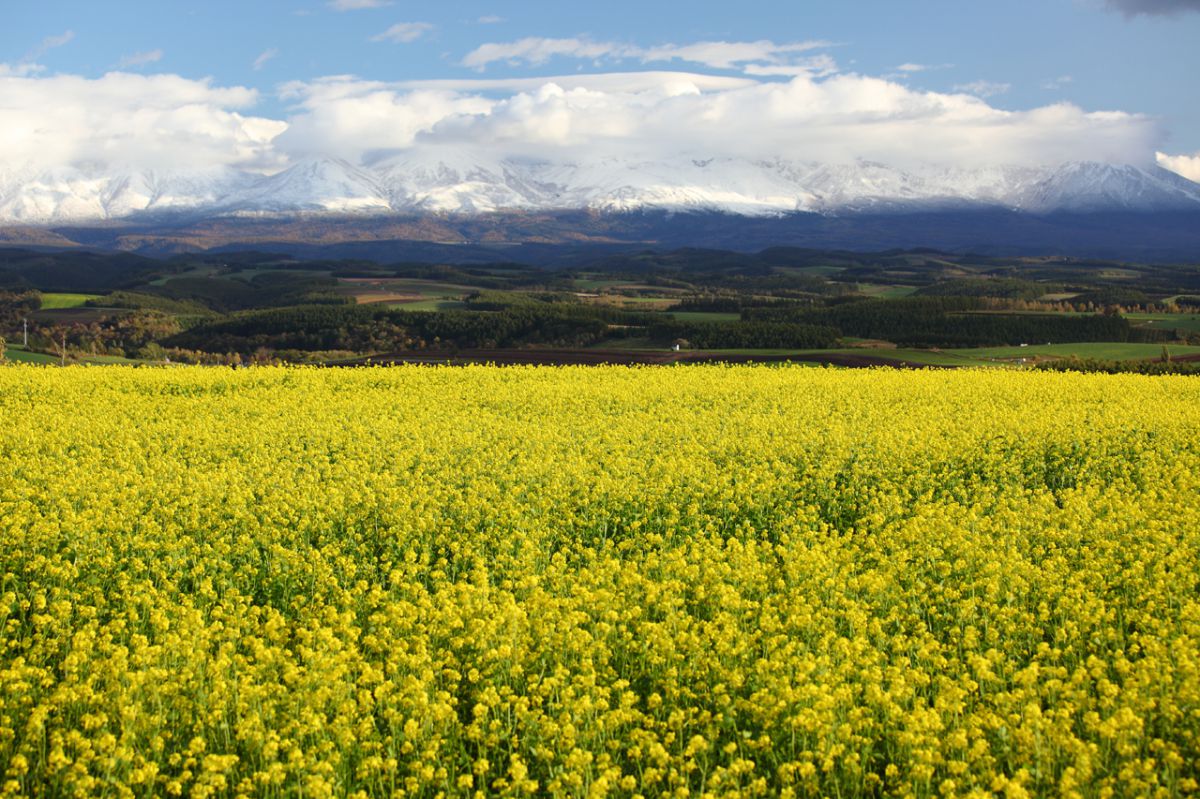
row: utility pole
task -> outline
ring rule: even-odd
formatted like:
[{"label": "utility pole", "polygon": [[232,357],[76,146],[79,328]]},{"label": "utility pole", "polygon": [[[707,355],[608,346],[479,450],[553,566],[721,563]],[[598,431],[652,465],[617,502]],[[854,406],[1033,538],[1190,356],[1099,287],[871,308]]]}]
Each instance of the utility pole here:
[{"label": "utility pole", "polygon": [[27,318],[23,318],[23,345],[25,349],[28,349],[28,322]]},{"label": "utility pole", "polygon": [[65,367],[65,359],[67,351],[66,334],[65,330],[62,334],[61,348],[60,353],[61,358],[60,365]]}]

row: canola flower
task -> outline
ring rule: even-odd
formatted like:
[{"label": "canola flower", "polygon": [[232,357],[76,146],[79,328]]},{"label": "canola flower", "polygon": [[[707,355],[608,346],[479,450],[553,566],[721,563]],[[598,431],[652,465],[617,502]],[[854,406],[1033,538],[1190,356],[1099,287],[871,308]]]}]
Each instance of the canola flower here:
[{"label": "canola flower", "polygon": [[1173,797],[1198,793],[1200,733],[1200,381],[1184,378],[983,371],[911,372],[705,366],[681,368],[101,369],[0,368],[0,795],[64,797],[400,796]]}]

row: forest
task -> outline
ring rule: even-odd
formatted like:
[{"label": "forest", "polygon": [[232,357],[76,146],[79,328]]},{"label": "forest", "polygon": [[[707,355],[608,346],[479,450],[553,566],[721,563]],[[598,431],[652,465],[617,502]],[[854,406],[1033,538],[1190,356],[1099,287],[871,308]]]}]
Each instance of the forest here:
[{"label": "forest", "polygon": [[[1200,268],[1187,265],[1137,264],[1049,258],[1003,259],[921,250],[862,253],[773,248],[755,254],[693,249],[597,254],[552,267],[513,263],[378,263],[367,260],[304,260],[266,252],[205,253],[153,259],[126,253],[0,248],[0,329],[8,359],[37,362],[242,363],[299,362],[336,364],[369,358],[473,360],[498,351],[554,350],[557,363],[565,352],[610,353],[612,362],[629,361],[628,353],[669,352],[695,360],[792,354],[805,361],[852,351],[854,363],[957,365],[942,352],[961,355],[961,366],[992,362],[1089,362],[1162,361],[1164,351],[1177,365],[1200,353]],[[990,355],[994,348],[1040,348],[1014,355]]]}]

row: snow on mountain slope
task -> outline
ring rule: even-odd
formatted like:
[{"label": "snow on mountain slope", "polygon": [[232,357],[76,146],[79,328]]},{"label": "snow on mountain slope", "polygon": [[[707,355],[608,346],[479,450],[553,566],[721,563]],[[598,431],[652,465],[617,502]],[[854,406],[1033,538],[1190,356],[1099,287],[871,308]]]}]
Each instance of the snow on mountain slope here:
[{"label": "snow on mountain slope", "polygon": [[485,153],[459,149],[425,149],[387,159],[375,165],[374,170],[387,191],[393,210],[404,211],[483,213],[509,209],[531,209],[543,207],[554,197],[556,187],[543,184],[530,176],[529,164],[490,157]]},{"label": "snow on mountain slope", "polygon": [[1037,176],[1017,196],[1016,208],[1032,212],[1121,210],[1128,211],[1146,211],[1196,208],[1200,201],[1200,185],[1158,166],[1142,169],[1130,166],[1118,166],[1095,163],[1069,163],[1050,173]]},{"label": "snow on mountain slope", "polygon": [[420,148],[361,167],[329,156],[304,159],[276,174],[264,176],[227,169],[159,172],[108,170],[96,165],[46,170],[0,167],[0,220],[30,224],[89,221],[178,212],[213,215],[281,215],[297,213],[369,214],[450,212],[471,214],[510,210],[705,210],[747,215],[776,215],[800,211],[830,214],[948,209],[1000,208],[1040,214],[1056,211],[1156,211],[1200,208],[1200,186],[1164,169],[1082,162],[1047,168],[1003,166],[972,170],[931,166],[906,170],[871,161],[835,164],[681,156],[668,160],[601,158],[573,162],[498,158],[485,151],[447,148]]},{"label": "snow on mountain slope", "polygon": [[671,161],[625,161],[616,159],[560,164],[539,164],[535,166],[539,181],[558,187],[558,201],[567,207],[593,208],[610,211],[626,211],[647,208],[671,210],[717,210],[746,215],[776,214],[812,209],[812,194],[784,173],[761,163],[724,158],[681,158]]},{"label": "snow on mountain slope", "polygon": [[164,212],[213,207],[226,195],[251,181],[253,177],[232,169],[220,167],[200,170],[143,171],[107,171],[95,164],[78,167],[38,171],[29,168],[5,170],[0,167],[0,220],[36,223],[83,221],[121,218],[144,212]]},{"label": "snow on mountain slope", "polygon": [[218,203],[218,210],[229,213],[256,214],[270,214],[300,212],[336,212],[340,213],[391,212],[391,207],[385,193],[375,176],[341,159],[326,157],[313,157],[301,161],[274,175],[260,179],[222,198]]}]

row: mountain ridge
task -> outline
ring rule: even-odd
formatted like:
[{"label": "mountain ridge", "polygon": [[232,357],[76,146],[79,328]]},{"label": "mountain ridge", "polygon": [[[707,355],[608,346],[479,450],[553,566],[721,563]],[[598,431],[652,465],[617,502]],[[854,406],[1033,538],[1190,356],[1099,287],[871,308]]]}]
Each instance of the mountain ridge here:
[{"label": "mountain ridge", "polygon": [[934,167],[903,169],[864,159],[848,164],[680,156],[670,160],[601,158],[588,161],[546,161],[490,157],[486,152],[444,148],[402,153],[362,166],[322,154],[301,159],[270,176],[221,167],[196,170],[115,170],[99,165],[38,170],[27,167],[0,169],[0,224],[49,225],[188,218],[283,217],[301,215],[380,217],[403,215],[534,213],[588,211],[618,214],[641,211],[722,213],[746,217],[780,217],[801,212],[826,216],[979,210],[1008,211],[1035,215],[1062,212],[1147,212],[1200,210],[1200,185],[1162,168],[1074,161],[1048,168],[1003,166],[974,169]]}]

